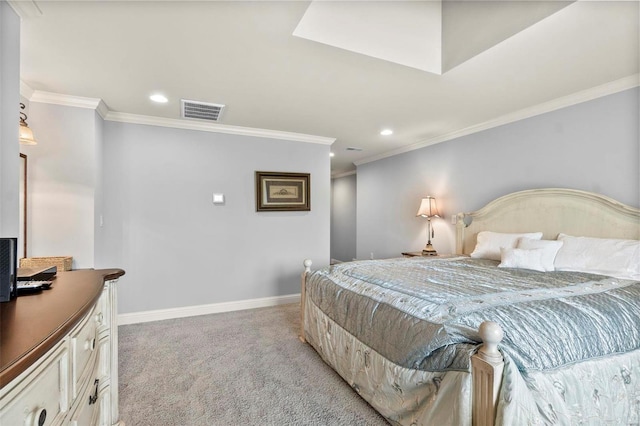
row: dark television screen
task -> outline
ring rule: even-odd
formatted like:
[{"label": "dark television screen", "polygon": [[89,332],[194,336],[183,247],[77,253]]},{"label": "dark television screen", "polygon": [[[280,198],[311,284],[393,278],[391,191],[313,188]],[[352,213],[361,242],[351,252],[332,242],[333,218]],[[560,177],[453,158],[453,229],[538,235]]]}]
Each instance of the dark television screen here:
[{"label": "dark television screen", "polygon": [[0,238],[0,302],[7,302],[16,296],[17,292],[16,284],[17,280],[17,238]]}]

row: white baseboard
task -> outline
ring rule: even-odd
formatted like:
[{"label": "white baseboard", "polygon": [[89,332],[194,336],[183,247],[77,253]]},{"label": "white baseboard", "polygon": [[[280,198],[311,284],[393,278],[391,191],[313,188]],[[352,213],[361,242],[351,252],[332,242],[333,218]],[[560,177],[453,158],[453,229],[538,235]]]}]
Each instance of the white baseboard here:
[{"label": "white baseboard", "polygon": [[187,317],[226,312],[274,306],[300,302],[300,294],[293,294],[289,295],[261,298],[220,303],[182,307],[130,313],[118,314],[118,325],[123,325]]}]

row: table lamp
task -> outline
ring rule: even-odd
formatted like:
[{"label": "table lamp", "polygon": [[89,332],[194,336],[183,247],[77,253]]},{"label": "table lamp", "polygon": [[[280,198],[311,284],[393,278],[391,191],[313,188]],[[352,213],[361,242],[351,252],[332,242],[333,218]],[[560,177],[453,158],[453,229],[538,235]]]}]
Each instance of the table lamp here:
[{"label": "table lamp", "polygon": [[428,196],[423,198],[420,206],[416,216],[420,216],[428,220],[428,226],[427,231],[428,241],[426,246],[422,251],[423,255],[433,256],[437,255],[437,251],[433,247],[430,239],[434,237],[434,233],[433,229],[431,225],[431,218],[436,217],[441,217],[438,211],[435,198]]}]

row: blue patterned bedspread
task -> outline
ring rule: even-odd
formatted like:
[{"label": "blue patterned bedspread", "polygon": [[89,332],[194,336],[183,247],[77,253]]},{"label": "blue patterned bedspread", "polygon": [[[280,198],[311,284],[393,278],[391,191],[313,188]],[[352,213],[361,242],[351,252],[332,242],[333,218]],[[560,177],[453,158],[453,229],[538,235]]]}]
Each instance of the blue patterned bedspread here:
[{"label": "blue patterned bedspread", "polygon": [[448,258],[408,258],[342,263],[314,272],[307,281],[307,292],[318,308],[351,334],[391,361],[403,367],[431,371],[469,370],[469,356],[480,340],[476,329],[485,320],[495,321],[502,326],[505,336],[500,348],[513,361],[520,371],[536,371],[551,370],[589,359],[629,352],[640,348],[640,282],[612,278],[598,275],[570,272],[540,272],[518,269],[497,268],[498,262],[464,257]]}]

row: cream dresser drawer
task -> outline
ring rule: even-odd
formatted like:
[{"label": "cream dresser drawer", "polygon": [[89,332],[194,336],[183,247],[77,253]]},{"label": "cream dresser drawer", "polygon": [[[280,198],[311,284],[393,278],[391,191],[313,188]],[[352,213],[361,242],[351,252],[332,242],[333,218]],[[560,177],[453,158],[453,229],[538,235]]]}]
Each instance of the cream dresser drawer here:
[{"label": "cream dresser drawer", "polygon": [[71,426],[92,426],[98,424],[101,406],[99,398],[99,390],[100,384],[98,379],[93,379],[89,386],[83,389],[72,410],[73,410],[68,423]]},{"label": "cream dresser drawer", "polygon": [[[101,356],[98,356],[89,380],[89,385],[81,389],[79,397],[75,401],[70,411],[72,412],[68,422],[68,426],[111,426],[111,390],[109,386],[110,381],[108,376],[103,375],[102,368]],[[83,381],[83,386],[87,384]]]},{"label": "cream dresser drawer", "polygon": [[87,377],[93,369],[95,362],[97,351],[98,338],[97,333],[97,325],[94,314],[95,308],[84,318],[71,334],[71,366],[72,388],[72,397],[75,399],[80,391],[80,384],[86,381]]},{"label": "cream dresser drawer", "polygon": [[51,426],[63,424],[63,420],[69,409],[69,354],[67,342],[65,339],[31,372],[23,378],[19,377],[12,386],[2,390],[2,407],[0,411],[0,424],[10,426]]},{"label": "cream dresser drawer", "polygon": [[106,337],[101,337],[98,344],[98,374],[97,378],[99,378],[101,383],[105,383],[110,378],[111,366],[111,343],[110,339],[107,335]]}]

